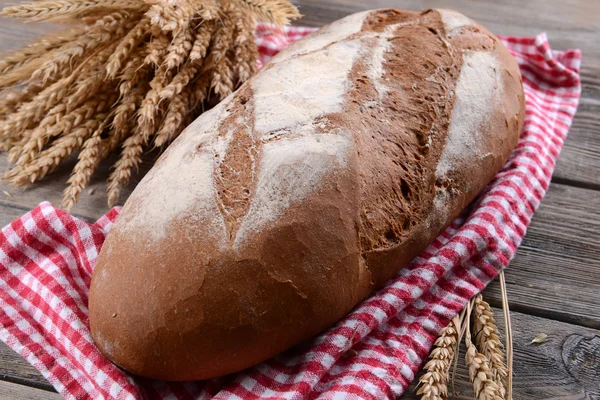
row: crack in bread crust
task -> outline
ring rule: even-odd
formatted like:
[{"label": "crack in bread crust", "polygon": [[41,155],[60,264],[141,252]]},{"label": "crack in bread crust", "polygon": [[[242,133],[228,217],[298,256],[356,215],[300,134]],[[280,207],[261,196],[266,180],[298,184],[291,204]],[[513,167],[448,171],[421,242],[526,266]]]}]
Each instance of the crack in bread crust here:
[{"label": "crack in bread crust", "polygon": [[251,87],[243,87],[233,103],[232,112],[223,123],[220,129],[228,129],[231,138],[225,154],[214,154],[217,161],[214,172],[216,195],[220,210],[224,217],[230,246],[233,242],[242,218],[247,213],[250,206],[250,201],[256,185],[256,176],[261,157],[262,147],[260,140],[256,138],[253,130],[254,120],[253,103],[249,100],[252,95]]}]

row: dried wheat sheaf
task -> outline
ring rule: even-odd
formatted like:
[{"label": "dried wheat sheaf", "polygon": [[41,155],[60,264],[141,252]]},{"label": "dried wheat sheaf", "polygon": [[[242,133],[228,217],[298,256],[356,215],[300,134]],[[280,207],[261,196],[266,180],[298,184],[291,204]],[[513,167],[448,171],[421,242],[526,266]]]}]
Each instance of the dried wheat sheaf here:
[{"label": "dried wheat sheaf", "polygon": [[67,22],[69,30],[42,39],[5,57],[0,63],[0,150],[8,152],[12,167],[3,177],[12,184],[20,186],[35,182],[54,170],[64,159],[79,151],[78,159],[64,193],[63,206],[68,209],[74,205],[99,164],[113,152],[121,151],[108,180],[108,201],[111,206],[118,200],[120,191],[140,163],[144,150],[151,146],[162,147],[178,136],[182,129],[203,111],[202,105],[210,94],[222,100],[255,72],[258,56],[254,35],[256,20],[265,20],[281,26],[300,16],[297,9],[284,0],[58,0],[35,2],[4,8],[1,15],[35,21]]}]

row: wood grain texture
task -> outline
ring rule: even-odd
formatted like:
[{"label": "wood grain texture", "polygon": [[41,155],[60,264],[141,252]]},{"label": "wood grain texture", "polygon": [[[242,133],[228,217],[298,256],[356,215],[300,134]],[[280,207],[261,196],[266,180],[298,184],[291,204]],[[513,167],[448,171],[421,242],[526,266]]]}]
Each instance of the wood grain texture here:
[{"label": "wood grain texture", "polygon": [[0,381],[0,400],[59,400],[63,398],[59,394],[15,383],[10,382]]},{"label": "wood grain texture", "polygon": [[[600,214],[600,192],[558,184],[552,184],[545,199],[535,215],[522,244],[506,273],[508,296],[512,307],[516,310],[600,329],[600,257]],[[498,282],[493,282],[484,294],[496,304],[501,300]]]},{"label": "wood grain texture", "polygon": [[[513,328],[514,362],[514,400],[554,399],[583,399],[596,400],[600,398],[600,368],[596,368],[600,360],[600,331],[527,315],[511,311],[511,323]],[[456,395],[450,399],[473,399],[473,389],[468,377],[468,370],[464,362],[464,343],[460,353],[455,383]],[[417,399],[415,392],[415,382],[400,399]],[[531,344],[532,339],[541,333],[548,335],[547,341],[541,344]],[[498,325],[503,333],[502,310],[495,307],[494,311]]]},{"label": "wood grain texture", "polygon": [[[586,97],[581,99],[576,116],[574,120],[556,167],[554,178],[554,182],[564,182],[600,190],[600,175],[597,170],[600,165],[600,96],[595,98]],[[597,73],[600,77],[600,68]]]},{"label": "wood grain texture", "polygon": [[[0,382],[5,381],[21,384],[49,391],[54,391],[52,385],[43,377],[39,371],[16,353],[4,343],[0,341]],[[2,393],[0,388],[0,394]]]}]

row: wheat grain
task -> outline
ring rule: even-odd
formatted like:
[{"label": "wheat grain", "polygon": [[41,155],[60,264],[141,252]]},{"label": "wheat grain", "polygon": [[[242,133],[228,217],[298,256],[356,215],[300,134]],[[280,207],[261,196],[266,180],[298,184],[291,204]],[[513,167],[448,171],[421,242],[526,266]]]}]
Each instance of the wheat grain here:
[{"label": "wheat grain", "polygon": [[116,163],[114,170],[109,177],[108,192],[108,203],[110,207],[114,206],[118,201],[121,189],[129,180],[131,176],[131,171],[136,168],[141,162],[141,156],[144,148],[147,144],[147,137],[151,127],[147,125],[142,126],[138,125],[131,136],[124,141],[120,158]]},{"label": "wheat grain", "polygon": [[115,164],[115,168],[109,177],[108,192],[108,202],[111,207],[118,201],[121,188],[128,182],[131,176],[131,171],[137,168],[141,161],[141,156],[143,152],[143,148],[147,145],[150,137],[155,130],[156,123],[160,114],[159,99],[158,93],[163,87],[170,74],[161,72],[155,75],[153,79],[150,83],[150,88],[142,102],[138,112],[137,124],[134,128],[132,134],[124,141],[120,158]]},{"label": "wheat grain", "polygon": [[152,24],[158,27],[163,31],[170,32],[177,34],[187,30],[194,17],[195,13],[203,19],[208,20],[215,18],[217,14],[217,7],[215,3],[211,1],[201,0],[181,0],[177,2],[156,4],[151,6],[146,15],[150,17]]},{"label": "wheat grain", "polygon": [[82,125],[71,131],[65,136],[61,137],[54,142],[51,147],[42,152],[28,163],[23,165],[18,165],[5,175],[5,179],[9,180],[14,186],[21,186],[35,182],[54,170],[60,163],[74,151],[81,147],[83,143],[100,125],[103,119],[108,115],[104,113],[96,113],[94,117],[86,120]]},{"label": "wheat grain", "polygon": [[190,64],[186,64],[177,75],[173,78],[171,82],[159,91],[159,95],[160,99],[169,99],[176,95],[180,94],[186,85],[191,81],[198,71],[198,68],[192,63]]},{"label": "wheat grain", "polygon": [[127,58],[131,52],[139,43],[147,33],[149,33],[148,29],[150,24],[150,21],[148,17],[143,17],[135,26],[120,42],[108,60],[106,67],[106,70],[108,77],[112,78],[116,77],[120,70],[122,64]]},{"label": "wheat grain", "polygon": [[160,66],[162,63],[166,54],[169,44],[169,38],[165,35],[160,35],[153,38],[148,44],[146,50],[147,54],[142,62],[146,65],[150,65],[156,67]]},{"label": "wheat grain", "polygon": [[81,106],[70,112],[67,112],[67,108],[64,103],[57,106],[42,120],[37,128],[32,130],[28,141],[23,148],[20,156],[16,163],[18,165],[24,165],[30,163],[38,154],[42,152],[47,143],[52,139],[62,134],[65,135],[84,124],[89,120],[93,119],[94,115],[104,111],[109,108],[112,102],[108,98],[108,94],[105,92],[92,98]]},{"label": "wheat grain", "polygon": [[88,140],[84,144],[82,150],[78,156],[78,160],[68,181],[67,180],[68,187],[64,190],[63,197],[62,207],[68,211],[77,203],[80,194],[89,182],[94,172],[102,160],[102,134],[108,124],[109,119],[107,117],[98,127]]},{"label": "wheat grain", "polygon": [[187,58],[193,45],[193,36],[191,31],[186,29],[182,31],[174,37],[173,42],[167,47],[167,54],[165,58],[164,65],[167,71],[182,65]]},{"label": "wheat grain", "polygon": [[234,89],[233,76],[233,72],[231,66],[231,61],[229,57],[224,57],[214,70],[211,84],[211,88],[214,89],[214,93],[219,95],[221,100],[225,98],[232,93]]},{"label": "wheat grain", "polygon": [[203,66],[202,72],[206,72],[215,68],[220,63],[222,59],[226,57],[226,53],[231,47],[233,43],[234,23],[231,19],[233,13],[231,5],[225,6],[222,11],[223,17],[217,22],[217,26],[213,33],[213,37],[211,39],[210,49]]},{"label": "wheat grain", "polygon": [[72,29],[64,33],[44,37],[37,41],[4,57],[4,59],[0,61],[0,73],[5,74],[13,70],[21,67],[30,62],[34,61],[41,56],[48,52],[69,42],[78,36],[83,32],[83,29],[77,28],[79,29]]},{"label": "wheat grain", "polygon": [[206,21],[200,25],[195,33],[193,45],[189,55],[190,60],[195,61],[202,59],[205,57],[210,43],[211,37],[215,28],[215,23],[212,21]]},{"label": "wheat grain", "polygon": [[281,26],[289,24],[291,20],[296,19],[301,17],[301,15],[296,7],[287,1],[281,0],[236,0],[237,3],[245,7],[255,15],[257,19],[271,22],[278,26]]},{"label": "wheat grain", "polygon": [[256,70],[258,57],[258,50],[253,36],[251,36],[252,28],[255,24],[255,22],[251,17],[242,15],[242,17],[237,19],[234,32],[234,45],[232,53],[233,57],[232,64],[236,66],[235,73],[235,79],[237,84],[244,82],[252,76]]},{"label": "wheat grain", "polygon": [[22,103],[16,111],[10,114],[6,120],[0,122],[0,135],[4,135],[9,133],[17,134],[31,128],[42,119],[43,116],[48,114],[48,111],[57,105],[67,94],[70,86],[75,81],[76,75],[71,75],[70,77],[62,79],[51,85],[37,94],[34,98],[25,103]]},{"label": "wheat grain", "polygon": [[170,74],[159,69],[150,83],[150,88],[141,104],[138,114],[138,126],[153,126],[160,110],[159,108],[160,98],[159,93],[165,87],[165,83],[169,81]]},{"label": "wheat grain", "polygon": [[104,61],[111,50],[110,46],[99,52],[89,62],[78,67],[72,74],[65,78],[58,80],[50,85],[40,84],[31,85],[25,90],[26,96],[22,99],[21,104],[7,119],[0,124],[0,133],[6,134],[8,132],[17,133],[29,128],[42,119],[42,116],[47,115],[50,110],[62,101],[67,98],[72,85],[88,72],[88,67]]},{"label": "wheat grain", "polygon": [[111,148],[114,149],[127,135],[131,127],[136,110],[138,109],[144,99],[147,89],[147,85],[140,85],[123,96],[120,102],[116,107],[114,111],[114,117],[112,121],[111,139]]},{"label": "wheat grain", "polygon": [[[32,84],[21,90],[7,91],[4,97],[0,102],[0,120],[6,120],[10,114],[17,112],[21,104],[27,103],[44,90],[45,86],[38,84]],[[2,131],[1,127],[0,131]]]},{"label": "wheat grain", "polygon": [[109,14],[100,16],[96,14],[88,16],[82,17],[80,19],[84,24],[88,25],[86,28],[88,31],[100,28],[112,30],[114,26],[115,27],[121,25],[126,21],[130,20],[134,20],[138,18],[137,12],[135,11],[118,10],[109,13]]},{"label": "wheat grain", "polygon": [[189,94],[184,92],[181,96],[174,97],[170,103],[167,109],[165,117],[161,125],[156,134],[154,141],[155,147],[161,147],[168,143],[180,133],[183,128],[183,123],[185,115],[188,110]]},{"label": "wheat grain", "polygon": [[[80,65],[87,67],[94,59],[93,51],[100,51],[102,54],[106,46],[116,46],[118,40],[125,32],[130,23],[124,27],[116,26],[111,26],[111,29],[100,27],[77,39],[68,44],[57,49],[47,56],[48,60],[31,74],[31,80],[39,80],[44,81],[48,79],[60,77],[79,70]],[[90,56],[91,60],[84,60],[85,56]],[[95,60],[102,62],[105,60]]]},{"label": "wheat grain", "polygon": [[119,85],[118,89],[121,96],[125,96],[131,89],[135,87],[147,76],[151,69],[151,66],[144,63],[144,60],[147,55],[150,47],[146,45],[143,49],[139,49],[136,53],[132,55],[118,77],[121,83]]}]

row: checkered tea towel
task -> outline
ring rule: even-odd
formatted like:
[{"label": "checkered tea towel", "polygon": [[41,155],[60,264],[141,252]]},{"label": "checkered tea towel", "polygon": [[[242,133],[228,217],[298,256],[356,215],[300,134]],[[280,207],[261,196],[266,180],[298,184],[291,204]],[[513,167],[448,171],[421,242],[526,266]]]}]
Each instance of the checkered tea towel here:
[{"label": "checkered tea towel", "polygon": [[[473,295],[479,292],[509,263],[521,241],[532,216],[548,187],[555,164],[577,107],[580,94],[579,70],[581,55],[578,50],[552,51],[543,33],[535,38],[504,37],[504,41],[521,66],[527,101],[525,125],[517,147],[506,164],[473,205],[447,228],[426,250],[376,294],[362,303],[329,330],[301,345],[240,373],[214,380],[180,383],[154,381],[131,376],[113,365],[97,351],[90,337],[87,304],[92,271],[104,239],[120,210],[115,208],[94,224],[82,221],[45,202],[4,228],[0,236],[0,338],[40,371],[64,398],[169,399],[289,399],[312,398],[335,399],[386,399],[401,395],[419,370],[439,332]],[[262,26],[257,33],[263,63],[291,42],[309,33],[309,28],[291,28],[283,35]]]}]

